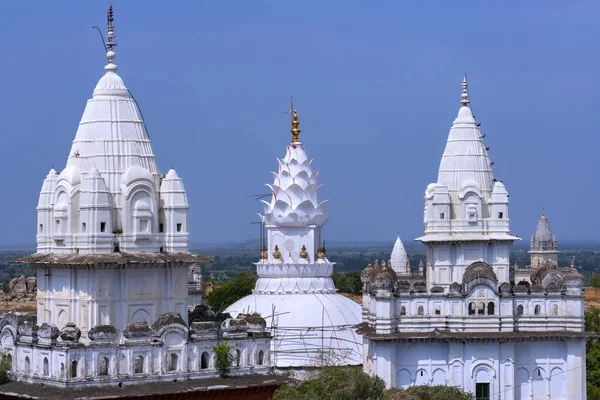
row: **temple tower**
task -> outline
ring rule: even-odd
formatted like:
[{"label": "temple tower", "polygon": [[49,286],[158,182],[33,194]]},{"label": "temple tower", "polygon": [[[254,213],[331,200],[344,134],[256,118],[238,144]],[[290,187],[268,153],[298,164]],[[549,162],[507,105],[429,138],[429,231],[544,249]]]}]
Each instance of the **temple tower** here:
[{"label": "temple tower", "polygon": [[544,211],[542,211],[542,215],[539,220],[535,234],[531,238],[529,254],[531,255],[531,268],[538,268],[544,265],[548,262],[558,265],[558,247],[555,235],[553,235],[548,218],[546,216]]},{"label": "temple tower", "polygon": [[145,124],[139,107],[117,72],[112,6],[108,11],[107,57],[108,63],[85,108],[64,168],[59,174],[52,168],[43,183],[37,209],[37,253],[20,261],[37,267],[38,290],[37,303],[38,324],[48,323],[61,329],[69,322],[74,322],[81,330],[83,339],[87,341],[87,332],[96,325],[112,325],[121,332],[132,322],[147,322],[150,326],[160,314],[177,311],[187,320],[187,284],[188,266],[202,259],[188,253],[188,203],[182,181],[173,168],[163,176],[159,171]]},{"label": "temple tower", "polygon": [[465,76],[462,83],[461,106],[450,130],[444,152],[440,163],[437,182],[428,185],[425,194],[425,209],[424,213],[425,235],[418,239],[428,246],[427,281],[428,287],[440,286],[447,290],[453,282],[460,282],[468,266],[477,261],[483,261],[490,265],[500,282],[509,281],[509,245],[518,238],[511,235],[509,229],[508,194],[503,183],[495,179],[492,169],[492,165],[477,122],[470,107],[467,81]]},{"label": "temple tower", "polygon": [[362,352],[361,338],[352,327],[361,321],[361,307],[356,303],[337,293],[331,275],[335,264],[328,259],[324,244],[321,239],[321,231],[327,220],[325,212],[326,201],[319,202],[317,194],[320,187],[317,181],[319,172],[312,169],[312,160],[307,155],[303,144],[299,138],[300,133],[298,113],[292,108],[292,141],[287,145],[284,159],[278,159],[278,171],[273,173],[273,183],[266,185],[272,193],[271,201],[263,201],[265,210],[261,216],[266,232],[266,243],[257,266],[258,279],[253,294],[238,301],[225,310],[233,316],[243,313],[258,312],[266,319],[273,333],[272,350],[273,364],[278,367],[295,367],[360,364]]}]

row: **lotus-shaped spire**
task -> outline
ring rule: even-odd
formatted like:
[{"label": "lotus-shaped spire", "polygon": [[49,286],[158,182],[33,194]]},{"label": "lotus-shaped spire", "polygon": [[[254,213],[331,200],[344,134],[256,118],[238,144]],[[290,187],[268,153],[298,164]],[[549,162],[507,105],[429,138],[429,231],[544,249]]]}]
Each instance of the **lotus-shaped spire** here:
[{"label": "lotus-shaped spire", "polygon": [[288,145],[285,157],[279,160],[279,169],[277,173],[272,172],[274,179],[273,184],[266,184],[272,190],[272,197],[270,202],[261,200],[265,206],[265,212],[262,216],[264,224],[280,226],[311,226],[320,227],[324,225],[328,216],[324,214],[326,201],[318,203],[317,192],[322,185],[318,185],[317,180],[318,172],[311,169],[312,160],[308,158],[301,143],[297,142]]}]

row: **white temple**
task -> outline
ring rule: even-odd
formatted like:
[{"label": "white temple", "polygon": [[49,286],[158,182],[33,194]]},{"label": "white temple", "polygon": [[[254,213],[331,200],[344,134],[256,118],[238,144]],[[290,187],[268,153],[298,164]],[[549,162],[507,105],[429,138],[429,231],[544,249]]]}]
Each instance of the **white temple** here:
[{"label": "white temple", "polygon": [[353,301],[337,293],[331,277],[334,263],[329,261],[324,247],[321,243],[321,231],[327,219],[325,212],[326,201],[318,203],[317,194],[320,187],[317,182],[318,171],[313,171],[312,165],[299,138],[300,131],[297,112],[293,109],[292,130],[293,139],[286,149],[285,157],[279,161],[279,167],[272,184],[267,185],[272,192],[271,202],[264,201],[265,211],[261,218],[267,233],[266,245],[263,249],[260,261],[256,263],[258,278],[253,294],[236,302],[225,310],[233,316],[243,313],[257,312],[265,318],[274,338],[271,345],[272,363],[278,368],[332,365],[356,365],[362,362],[362,340],[353,327],[361,322],[361,307]]},{"label": "white temple", "polygon": [[[391,267],[384,262],[368,266],[361,275],[363,282],[363,323],[360,330],[365,340],[363,366],[367,373],[381,377],[388,387],[406,388],[413,385],[452,385],[474,394],[478,400],[586,399],[586,335],[584,328],[583,278],[576,268],[560,268],[548,261],[534,269],[529,282],[510,283],[509,247],[516,238],[509,230],[508,194],[503,183],[494,178],[492,166],[477,123],[469,106],[466,78],[463,82],[462,105],[451,128],[440,165],[437,182],[428,185],[425,194],[425,235],[418,239],[427,246],[426,277],[400,274],[392,258]],[[544,219],[541,223],[544,240],[554,240]],[[532,257],[539,255],[537,234],[532,243]],[[555,247],[541,249],[545,252],[555,252]]]},{"label": "white temple", "polygon": [[515,265],[515,281],[517,284],[523,282],[531,285],[531,275],[538,269],[544,266],[549,265],[558,266],[558,243],[556,237],[552,232],[549,221],[543,210],[542,215],[538,222],[536,232],[532,237],[530,243],[530,249],[528,252],[530,255],[530,265],[522,267]]},{"label": "white temple", "polygon": [[37,253],[17,261],[33,265],[37,271],[37,318],[10,313],[0,320],[0,344],[12,367],[12,376],[19,381],[78,387],[111,383],[144,382],[217,376],[213,349],[218,342],[226,341],[231,344],[234,363],[233,374],[267,373],[269,365],[270,335],[265,330],[266,321],[257,315],[239,315],[237,319],[188,323],[188,268],[208,259],[188,252],[188,205],[182,181],[173,168],[165,175],[160,174],[141,112],[117,71],[115,63],[113,15],[111,6],[108,15],[108,64],[86,106],[64,169],[58,174],[52,169],[43,183],[38,205]]}]

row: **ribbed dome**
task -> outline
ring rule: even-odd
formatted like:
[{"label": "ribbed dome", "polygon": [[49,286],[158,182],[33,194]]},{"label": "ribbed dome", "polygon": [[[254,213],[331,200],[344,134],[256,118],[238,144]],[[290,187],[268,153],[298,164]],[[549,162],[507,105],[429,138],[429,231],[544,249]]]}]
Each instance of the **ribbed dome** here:
[{"label": "ribbed dome", "polygon": [[267,225],[286,226],[300,226],[313,225],[317,227],[323,226],[328,216],[324,214],[326,201],[318,203],[317,194],[319,187],[317,183],[318,171],[313,171],[311,166],[312,160],[308,159],[302,144],[297,141],[288,145],[285,157],[278,160],[279,168],[277,173],[273,173],[274,177],[273,185],[266,184],[272,190],[272,198],[270,202],[262,201],[265,205],[264,221]]},{"label": "ribbed dome", "polygon": [[486,278],[496,282],[498,281],[497,277],[490,265],[484,262],[477,262],[470,265],[465,271],[463,278],[463,283],[465,284],[470,282],[475,279],[480,278]]},{"label": "ribbed dome", "polygon": [[88,101],[79,125],[67,162],[67,166],[74,166],[82,173],[86,173],[92,166],[96,166],[104,178],[111,193],[115,195],[120,194],[121,175],[131,166],[138,166],[144,168],[159,181],[159,176],[155,158],[144,122],[140,110],[121,79],[114,70],[108,70],[98,83],[92,98]]},{"label": "ribbed dome", "polygon": [[460,210],[456,206],[460,201],[459,196],[466,182],[474,182],[479,188],[483,196],[486,200],[490,199],[493,186],[494,178],[490,160],[478,125],[475,120],[469,104],[466,79],[463,83],[463,98],[461,107],[449,133],[446,146],[439,167],[437,184],[447,186],[456,216],[460,218]]}]

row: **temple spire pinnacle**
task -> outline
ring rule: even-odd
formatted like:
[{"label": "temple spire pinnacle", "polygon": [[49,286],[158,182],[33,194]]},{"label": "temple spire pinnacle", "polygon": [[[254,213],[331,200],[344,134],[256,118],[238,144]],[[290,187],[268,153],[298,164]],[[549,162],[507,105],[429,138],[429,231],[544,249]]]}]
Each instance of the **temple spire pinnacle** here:
[{"label": "temple spire pinnacle", "polygon": [[291,115],[291,122],[292,128],[290,131],[292,134],[292,143],[300,143],[299,138],[299,134],[302,132],[299,128],[299,120],[297,111],[294,107],[293,101],[293,97],[291,97],[291,101],[290,108],[289,110],[285,111],[285,113],[290,113]]},{"label": "temple spire pinnacle", "polygon": [[461,104],[466,107],[470,103],[468,91],[467,75],[465,73],[463,80],[462,85]]},{"label": "temple spire pinnacle", "polygon": [[117,71],[117,66],[113,63],[114,57],[115,59],[116,54],[112,48],[118,44],[113,41],[115,37],[114,31],[113,20],[114,20],[113,15],[113,9],[111,4],[107,12],[107,41],[106,45],[107,49],[107,53],[108,65],[105,66],[105,70],[110,71]]}]

